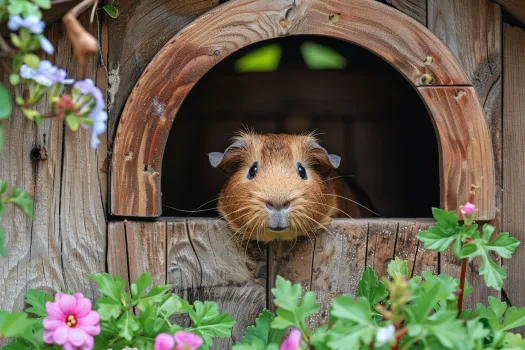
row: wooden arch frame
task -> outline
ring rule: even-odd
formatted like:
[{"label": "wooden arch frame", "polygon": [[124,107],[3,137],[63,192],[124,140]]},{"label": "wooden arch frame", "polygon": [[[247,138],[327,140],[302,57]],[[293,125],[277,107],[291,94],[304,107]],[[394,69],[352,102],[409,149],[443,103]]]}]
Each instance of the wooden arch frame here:
[{"label": "wooden arch frame", "polygon": [[456,59],[443,43],[424,26],[398,11],[373,0],[232,0],[218,7],[194,21],[171,39],[159,52],[145,70],[131,93],[125,106],[117,130],[112,162],[111,191],[111,211],[113,215],[147,217],[161,216],[160,172],[165,145],[175,116],[188,93],[204,74],[224,58],[241,48],[259,41],[290,35],[322,35],[337,38],[357,44],[373,52],[388,62],[409,80],[419,93],[431,114],[439,142],[441,181],[441,206],[446,209],[456,209],[466,201],[471,183],[481,186],[477,196],[479,207],[478,218],[487,220],[495,217],[495,184],[492,148],[483,112],[476,93]]}]

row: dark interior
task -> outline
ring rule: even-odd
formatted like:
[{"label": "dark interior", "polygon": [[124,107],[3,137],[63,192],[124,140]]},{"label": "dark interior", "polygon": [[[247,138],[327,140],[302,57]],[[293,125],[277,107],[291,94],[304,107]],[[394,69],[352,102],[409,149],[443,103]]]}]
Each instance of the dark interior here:
[{"label": "dark interior", "polygon": [[[430,116],[417,92],[403,76],[379,57],[363,48],[337,39],[315,36],[296,36],[262,42],[243,48],[219,63],[198,82],[187,97],[174,121],[164,155],[162,173],[162,192],[163,216],[191,216],[187,212],[172,209],[194,210],[208,202],[202,209],[215,207],[217,195],[227,177],[209,165],[207,154],[213,151],[224,151],[234,133],[245,126],[266,133],[297,133],[316,130],[323,144],[329,152],[340,155],[342,159],[340,170],[354,179],[366,192],[382,217],[430,217],[429,207],[439,205],[439,159],[436,136]],[[237,72],[235,61],[256,49],[272,43],[281,47],[280,64],[274,72]],[[346,59],[346,66],[341,69],[310,69],[301,55],[301,45],[305,42],[315,42],[336,51]],[[215,210],[190,214],[198,217],[218,215]]]}]

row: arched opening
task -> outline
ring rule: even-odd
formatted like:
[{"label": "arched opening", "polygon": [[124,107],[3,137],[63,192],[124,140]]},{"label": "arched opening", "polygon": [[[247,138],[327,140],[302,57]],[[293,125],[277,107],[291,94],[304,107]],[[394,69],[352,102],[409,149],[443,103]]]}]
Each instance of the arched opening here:
[{"label": "arched opening", "polygon": [[[359,184],[368,195],[377,211],[384,217],[429,217],[429,207],[439,206],[439,155],[436,136],[431,117],[416,89],[393,67],[376,55],[359,46],[337,39],[320,36],[303,35],[264,41],[244,47],[216,65],[193,87],[176,116],[165,148],[162,171],[162,216],[189,216],[187,212],[171,208],[190,210],[212,208],[217,204],[214,200],[227,177],[209,165],[207,153],[225,150],[233,133],[246,126],[259,132],[280,133],[296,133],[316,131],[326,148],[342,157],[341,172]],[[197,212],[193,216],[217,216],[216,211]]]}]

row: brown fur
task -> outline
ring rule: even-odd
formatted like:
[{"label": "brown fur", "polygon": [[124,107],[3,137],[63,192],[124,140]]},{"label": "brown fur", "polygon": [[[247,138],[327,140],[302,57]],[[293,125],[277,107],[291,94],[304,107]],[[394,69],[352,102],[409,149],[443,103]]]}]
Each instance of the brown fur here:
[{"label": "brown fur", "polygon": [[[218,210],[235,232],[241,234],[244,239],[254,239],[264,241],[276,239],[292,239],[298,236],[314,234],[318,229],[327,226],[333,217],[364,217],[364,211],[356,204],[341,197],[357,201],[358,197],[335,172],[324,149],[312,149],[311,145],[318,141],[311,135],[269,134],[242,133],[233,140],[239,143],[237,147],[228,150],[218,167],[232,174],[219,194]],[[277,233],[267,230],[268,216],[266,208],[266,201],[280,203],[291,202],[288,217],[289,230]],[[249,180],[247,176],[249,169],[255,161],[259,162],[259,170],[255,178]],[[296,165],[299,161],[307,171],[308,177],[305,181],[298,175]]]}]

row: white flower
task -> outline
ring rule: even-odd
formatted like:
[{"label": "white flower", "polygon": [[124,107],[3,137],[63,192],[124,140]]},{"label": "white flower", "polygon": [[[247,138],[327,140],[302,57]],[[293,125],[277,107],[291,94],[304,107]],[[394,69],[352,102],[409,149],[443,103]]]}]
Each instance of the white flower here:
[{"label": "white flower", "polygon": [[380,328],[376,336],[376,342],[383,344],[395,339],[395,327],[392,325],[388,325],[390,326]]}]

